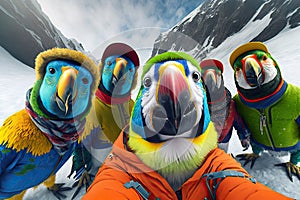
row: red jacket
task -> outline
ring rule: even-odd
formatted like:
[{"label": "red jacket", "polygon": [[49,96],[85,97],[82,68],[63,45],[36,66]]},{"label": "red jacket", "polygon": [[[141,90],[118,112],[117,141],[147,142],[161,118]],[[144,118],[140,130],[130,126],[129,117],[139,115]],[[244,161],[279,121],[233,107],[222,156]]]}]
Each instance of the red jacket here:
[{"label": "red jacket", "polygon": [[[132,180],[138,182],[150,194],[148,198],[150,200],[160,199],[161,200],[178,200],[177,194],[181,194],[182,200],[198,200],[206,198],[212,199],[206,184],[206,177],[201,178],[204,174],[226,170],[234,170],[242,173],[246,177],[227,177],[222,180],[219,178],[220,183],[216,191],[216,199],[225,200],[237,200],[246,199],[250,200],[267,199],[277,200],[282,199],[291,199],[278,193],[259,183],[254,183],[249,180],[250,176],[241,166],[237,161],[220,149],[215,149],[211,151],[203,163],[191,178],[186,181],[176,193],[164,178],[159,174],[147,166],[133,153],[125,149],[127,145],[123,143],[124,133],[122,132],[114,144],[111,154],[109,155],[104,164],[99,170],[92,184],[83,198],[83,200],[103,199],[106,200],[112,199],[121,200],[125,199],[136,200],[141,200],[144,198],[133,188],[126,188],[124,185]],[[213,181],[209,182],[211,188]]]}]

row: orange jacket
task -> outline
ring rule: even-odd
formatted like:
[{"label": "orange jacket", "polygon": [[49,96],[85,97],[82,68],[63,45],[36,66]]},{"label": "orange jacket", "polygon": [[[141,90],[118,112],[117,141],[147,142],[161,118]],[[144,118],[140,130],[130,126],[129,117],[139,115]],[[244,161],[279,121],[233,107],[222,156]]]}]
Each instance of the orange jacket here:
[{"label": "orange jacket", "polygon": [[[111,154],[109,155],[104,164],[99,170],[92,184],[83,198],[83,200],[89,200],[100,199],[107,200],[112,199],[123,200],[127,199],[132,200],[143,200],[142,196],[138,193],[136,189],[132,188],[127,189],[124,184],[132,180],[139,182],[146,191],[150,193],[149,200],[153,200],[157,199],[164,200],[178,200],[177,194],[181,192],[182,200],[197,200],[207,198],[212,199],[206,185],[206,178],[201,178],[204,174],[226,170],[233,170],[241,172],[245,175],[245,178],[241,177],[225,177],[220,183],[216,192],[216,199],[225,200],[239,200],[246,199],[250,200],[267,199],[277,200],[282,199],[291,199],[278,193],[259,183],[254,183],[247,179],[249,175],[241,165],[230,156],[220,149],[215,149],[209,154],[204,162],[191,178],[186,181],[181,187],[179,191],[175,192],[164,178],[159,174],[147,166],[133,153],[127,150],[123,142],[124,134],[123,131],[114,144]],[[212,181],[209,182],[210,186],[212,186]]]}]

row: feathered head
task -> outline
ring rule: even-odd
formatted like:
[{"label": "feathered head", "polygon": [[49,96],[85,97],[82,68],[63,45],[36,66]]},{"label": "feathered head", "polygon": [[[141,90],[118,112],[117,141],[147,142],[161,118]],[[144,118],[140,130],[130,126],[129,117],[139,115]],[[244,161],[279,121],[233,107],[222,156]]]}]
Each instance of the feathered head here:
[{"label": "feathered head", "polygon": [[106,47],[102,56],[101,61],[99,65],[101,76],[101,81],[99,85],[99,89],[106,94],[110,96],[119,97],[123,97],[129,95],[132,89],[136,87],[137,74],[137,70],[139,66],[139,59],[138,55],[134,49],[128,45],[124,43],[112,43]]},{"label": "feathered head", "polygon": [[202,61],[201,60],[200,66],[202,71],[201,72],[206,89],[207,93],[208,102],[214,102],[218,101],[223,100],[226,95],[226,94],[223,77],[222,72],[223,74],[223,65],[221,61],[214,59],[206,59]]},{"label": "feathered head", "polygon": [[91,101],[94,95],[100,80],[99,70],[93,60],[81,52],[74,50],[63,48],[54,48],[40,53],[36,58],[35,63],[36,81],[30,95],[30,103],[34,111],[39,115],[46,118],[57,119],[69,119],[80,115],[83,117],[89,112],[91,105]]},{"label": "feathered head", "polygon": [[281,73],[278,65],[274,58],[271,55],[267,47],[263,43],[259,42],[250,42],[240,46],[231,53],[229,61],[234,71],[234,77],[236,86],[239,93],[242,98],[253,101],[259,101],[264,99],[273,95],[282,88],[284,82],[281,76]]},{"label": "feathered head", "polygon": [[177,172],[182,175],[178,175],[179,179],[185,177],[201,164],[201,163],[210,150],[216,147],[217,141],[217,135],[211,122],[207,103],[206,94],[201,81],[201,70],[196,60],[187,54],[180,52],[166,52],[152,58],[144,65],[142,76],[142,83],[132,113],[130,121],[130,128],[128,138],[128,145],[145,164],[157,170],[164,175]]}]

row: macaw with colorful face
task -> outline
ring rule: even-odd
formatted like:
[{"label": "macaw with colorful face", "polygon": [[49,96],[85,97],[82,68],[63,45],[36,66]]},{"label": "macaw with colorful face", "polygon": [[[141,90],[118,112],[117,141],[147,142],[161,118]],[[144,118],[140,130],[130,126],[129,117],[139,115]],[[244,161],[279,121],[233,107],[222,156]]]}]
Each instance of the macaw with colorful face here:
[{"label": "macaw with colorful face", "polygon": [[[213,127],[208,108],[206,94],[203,87],[198,63],[195,63],[188,55],[181,53],[172,53],[161,54],[149,61],[143,70],[143,82],[133,110],[130,125],[128,145],[144,163],[156,170],[166,178],[173,188],[178,188],[190,175],[194,173],[197,167],[209,151],[216,147],[217,138],[215,131],[206,131]],[[170,176],[171,172],[179,176]],[[153,154],[147,154],[147,152],[153,152]],[[177,55],[178,59],[175,59]]]},{"label": "macaw with colorful face", "polygon": [[94,62],[88,57],[82,53],[74,50],[59,48],[55,48],[41,53],[37,56],[35,65],[36,77],[36,81],[33,87],[27,92],[26,101],[26,108],[8,117],[0,128],[0,199],[6,198],[21,199],[27,189],[43,183],[59,198],[65,198],[65,195],[60,192],[67,188],[61,188],[62,184],[55,184],[55,174],[71,156],[80,135],[84,130],[86,122],[86,116],[90,110],[93,96],[99,83],[99,71]]},{"label": "macaw with colorful face", "polygon": [[209,109],[211,115],[211,119],[215,126],[218,134],[218,147],[226,151],[227,151],[230,138],[231,138],[233,127],[237,130],[237,133],[241,141],[242,146],[247,149],[249,146],[250,134],[248,129],[245,124],[236,111],[236,107],[234,102],[231,98],[231,94],[229,90],[224,86],[223,72],[224,68],[222,62],[216,59],[206,59],[200,62],[201,72],[204,84],[206,89]]},{"label": "macaw with colorful face", "polygon": [[109,155],[99,170],[87,193],[83,196],[83,200],[91,200],[98,199],[100,195],[102,199],[147,199],[151,200],[160,199],[168,200],[181,199],[220,199],[224,200],[235,199],[245,199],[254,200],[262,198],[275,199],[290,199],[273,191],[261,184],[255,182],[236,160],[217,147],[217,134],[210,118],[206,95],[201,78],[201,70],[197,61],[187,54],[182,52],[165,52],[148,60],[143,69],[141,86],[133,109],[129,125],[121,133],[115,142]]},{"label": "macaw with colorful face", "polygon": [[76,196],[84,182],[86,183],[86,187],[88,187],[90,180],[94,175],[111,149],[112,143],[116,140],[122,129],[129,123],[130,115],[134,103],[131,97],[131,92],[136,85],[137,71],[139,64],[139,57],[132,47],[123,43],[113,43],[108,45],[104,51],[99,65],[101,80],[96,92],[96,96],[93,102],[93,108],[88,117],[88,118],[92,118],[95,123],[90,132],[84,132],[81,143],[84,144],[80,146],[74,151],[73,162],[73,166],[71,173],[76,172],[75,176],[78,180],[75,184],[79,183],[75,195]]},{"label": "macaw with colorful face", "polygon": [[238,111],[243,118],[250,130],[251,134],[251,143],[254,154],[248,155],[240,155],[247,163],[252,161],[252,166],[262,150],[279,151],[285,152],[290,154],[290,161],[279,165],[286,167],[288,176],[292,181],[292,174],[297,175],[300,179],[300,169],[297,165],[300,161],[300,106],[298,102],[300,102],[300,88],[286,82],[282,77],[278,63],[271,55],[268,49],[263,43],[257,42],[251,42],[240,46],[230,55],[230,62],[234,70],[234,77],[238,93],[234,98]]}]

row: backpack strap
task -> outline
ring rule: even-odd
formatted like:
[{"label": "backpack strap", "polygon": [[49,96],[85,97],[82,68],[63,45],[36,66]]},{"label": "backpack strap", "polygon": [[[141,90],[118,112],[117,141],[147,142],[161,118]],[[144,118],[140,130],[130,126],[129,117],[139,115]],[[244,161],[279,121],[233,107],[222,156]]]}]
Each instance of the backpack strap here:
[{"label": "backpack strap", "polygon": [[[244,174],[244,173],[233,170],[223,170],[225,171],[214,172],[205,174],[200,178],[205,178],[206,176],[206,185],[211,196],[213,200],[216,200],[216,192],[221,182],[227,177],[240,177],[249,179],[251,182],[255,184],[256,182],[256,180],[252,177],[246,177]],[[209,182],[212,181],[213,181],[212,187],[211,189]]]},{"label": "backpack strap", "polygon": [[148,200],[148,198],[150,195],[150,193],[138,182],[132,180],[130,181],[125,183],[124,185],[127,189],[132,188],[133,188],[142,196],[144,200]]}]

